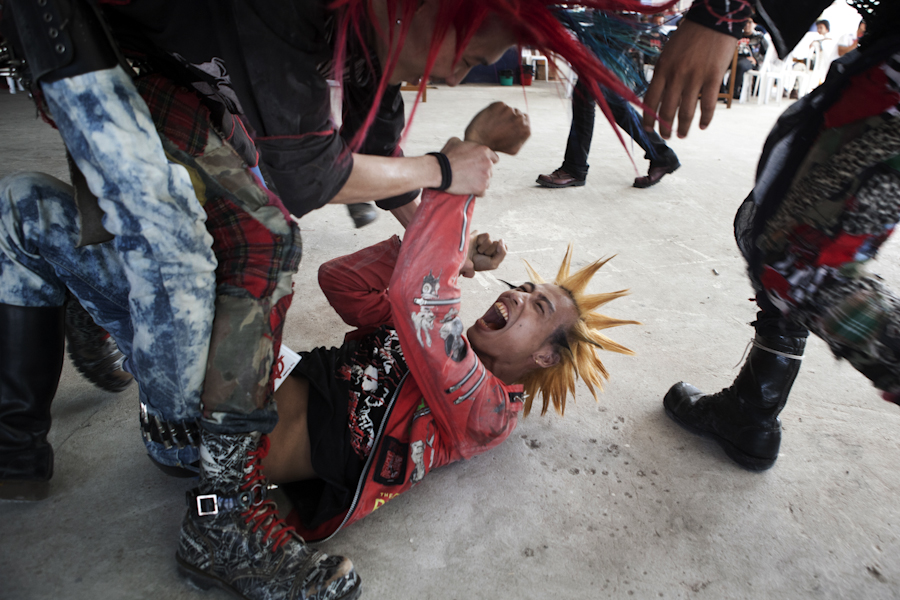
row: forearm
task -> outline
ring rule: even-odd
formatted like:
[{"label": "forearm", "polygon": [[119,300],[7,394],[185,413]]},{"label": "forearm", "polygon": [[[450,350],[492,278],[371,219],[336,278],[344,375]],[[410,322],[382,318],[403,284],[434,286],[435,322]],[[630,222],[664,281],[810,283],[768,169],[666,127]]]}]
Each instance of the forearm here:
[{"label": "forearm", "polygon": [[391,210],[391,212],[404,228],[407,228],[412,220],[421,202],[420,197],[400,207]]},{"label": "forearm", "polygon": [[347,204],[377,200],[394,196],[421,188],[441,186],[442,179],[440,167],[436,158],[432,156],[410,157],[386,157],[358,154],[353,154],[353,168],[347,181],[330,203],[339,204]]},{"label": "forearm", "polygon": [[837,48],[839,56],[843,56],[855,49],[856,49],[858,45],[858,41],[854,41],[848,46],[839,45]]}]

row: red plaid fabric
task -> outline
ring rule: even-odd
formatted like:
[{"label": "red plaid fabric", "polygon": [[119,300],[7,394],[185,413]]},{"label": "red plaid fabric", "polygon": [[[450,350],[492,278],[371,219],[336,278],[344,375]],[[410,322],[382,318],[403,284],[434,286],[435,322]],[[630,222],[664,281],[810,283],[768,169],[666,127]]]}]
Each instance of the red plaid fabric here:
[{"label": "red plaid fabric", "polygon": [[[213,250],[218,262],[216,274],[218,296],[251,297],[268,312],[268,320],[258,332],[262,339],[272,344],[272,357],[278,355],[285,316],[291,302],[292,294],[277,298],[278,285],[297,271],[301,256],[299,231],[278,197],[267,190],[251,173],[238,153],[218,150],[211,161],[204,161],[211,130],[218,135],[210,121],[210,113],[197,94],[158,75],[139,78],[136,84],[150,111],[169,157],[197,173],[207,183],[202,201],[207,215],[206,227],[213,238]],[[217,357],[207,368],[228,371],[228,376],[208,373],[204,399],[204,410],[245,413],[263,407],[272,396],[274,379],[269,376],[274,365],[253,362],[246,354],[246,348],[225,337],[216,338],[216,327],[221,325],[226,332],[230,327],[229,320],[243,321],[240,313],[227,314],[222,323],[217,312],[211,354]],[[241,387],[220,394],[210,390],[210,382],[229,381],[235,371],[247,371],[267,377],[265,397],[258,397],[255,377],[240,377]],[[289,234],[274,234],[270,226],[277,231],[284,231],[284,221],[289,224]],[[207,164],[213,165],[214,173],[203,166]]]},{"label": "red plaid fabric", "polygon": [[231,286],[245,290],[255,298],[264,298],[272,295],[276,286],[279,273],[287,268],[295,271],[300,259],[292,257],[293,246],[291,242],[275,234],[227,198],[220,197],[207,200],[205,209],[208,216],[207,228],[214,239],[213,250],[219,263],[216,272],[217,286]]},{"label": "red plaid fabric", "polygon": [[208,108],[204,106],[196,93],[176,84],[160,75],[152,74],[135,80],[136,87],[147,104],[160,135],[173,143],[181,150],[192,156],[200,156],[206,145],[210,123],[210,114]]}]

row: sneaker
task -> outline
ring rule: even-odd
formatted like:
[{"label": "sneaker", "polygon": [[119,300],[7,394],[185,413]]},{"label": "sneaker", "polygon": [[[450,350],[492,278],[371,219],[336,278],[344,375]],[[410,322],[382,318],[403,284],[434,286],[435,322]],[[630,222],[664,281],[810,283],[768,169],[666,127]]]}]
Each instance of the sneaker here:
[{"label": "sneaker", "polygon": [[200,487],[188,493],[188,510],[184,519],[176,557],[179,572],[201,588],[219,587],[247,600],[355,600],[361,596],[360,579],[349,559],[329,555],[310,548],[298,534],[279,517],[275,503],[267,498],[267,481],[261,470],[261,461],[268,453],[269,441],[266,436],[259,438],[254,434],[213,434],[202,430]]},{"label": "sneaker", "polygon": [[133,383],[133,376],[122,368],[125,357],[119,350],[115,340],[101,327],[95,324],[91,316],[73,296],[66,304],[66,335],[69,356],[76,369],[86,378],[99,388],[112,393],[122,392]]},{"label": "sneaker", "polygon": [[541,174],[535,182],[544,187],[551,188],[560,188],[582,186],[586,185],[586,180],[576,178],[560,168],[550,174]]}]

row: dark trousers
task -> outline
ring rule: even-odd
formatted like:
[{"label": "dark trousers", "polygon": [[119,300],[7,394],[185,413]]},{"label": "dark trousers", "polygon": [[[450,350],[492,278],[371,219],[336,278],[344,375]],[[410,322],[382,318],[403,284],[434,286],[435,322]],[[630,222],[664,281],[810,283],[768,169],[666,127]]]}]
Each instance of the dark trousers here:
[{"label": "dark trousers", "polygon": [[747,56],[741,56],[738,60],[735,71],[736,71],[735,75],[733,93],[733,97],[736,99],[740,98],[744,75],[748,71],[756,68],[756,66]]},{"label": "dark trousers", "polygon": [[[579,179],[585,179],[589,168],[587,161],[593,133],[595,114],[595,102],[586,86],[579,80],[574,88],[572,100],[573,116],[562,170]],[[644,158],[651,161],[651,166],[676,162],[677,158],[674,152],[657,133],[644,131],[640,117],[630,104],[619,96],[601,88],[617,125],[623,129],[645,152]]]}]

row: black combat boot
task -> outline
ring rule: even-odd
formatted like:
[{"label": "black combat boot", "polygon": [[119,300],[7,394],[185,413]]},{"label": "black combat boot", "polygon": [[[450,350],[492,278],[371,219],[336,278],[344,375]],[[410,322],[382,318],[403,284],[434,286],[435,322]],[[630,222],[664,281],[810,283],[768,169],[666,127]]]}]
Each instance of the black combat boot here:
[{"label": "black combat boot", "polygon": [[339,556],[331,556],[309,548],[295,530],[279,518],[275,503],[267,498],[267,481],[261,470],[261,461],[268,454],[269,440],[256,434],[213,434],[201,428],[200,469],[199,487],[188,493],[188,511],[184,519],[176,557],[180,572],[204,589],[217,586],[248,600],[354,600],[361,595],[360,580],[350,560]]},{"label": "black combat boot", "polygon": [[47,439],[51,423],[50,406],[57,389],[64,357],[63,307],[23,307],[0,304],[0,403],[0,499],[25,500],[40,500],[46,498],[53,469],[53,450]]},{"label": "black combat boot", "polygon": [[125,358],[112,337],[101,327],[95,324],[94,320],[74,296],[69,296],[66,307],[66,337],[68,344],[68,354],[73,364],[81,374],[99,388],[112,393],[122,392],[133,383],[133,376],[122,368]]},{"label": "black combat boot", "polygon": [[748,357],[734,383],[729,387],[715,394],[707,395],[692,385],[682,382],[671,387],[664,399],[665,412],[679,424],[692,432],[715,440],[731,458],[744,468],[759,471],[772,467],[777,459],[781,438],[781,423],[778,417],[786,402],[791,388],[799,369],[807,337],[792,337],[775,335],[765,336],[757,333]]}]

